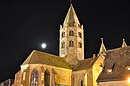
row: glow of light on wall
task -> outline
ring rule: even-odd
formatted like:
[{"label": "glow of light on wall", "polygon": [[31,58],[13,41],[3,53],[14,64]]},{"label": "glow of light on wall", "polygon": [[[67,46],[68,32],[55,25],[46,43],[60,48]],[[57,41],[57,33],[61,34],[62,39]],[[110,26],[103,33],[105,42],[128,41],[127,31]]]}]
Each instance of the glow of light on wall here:
[{"label": "glow of light on wall", "polygon": [[130,83],[130,78],[128,78],[128,83]]}]

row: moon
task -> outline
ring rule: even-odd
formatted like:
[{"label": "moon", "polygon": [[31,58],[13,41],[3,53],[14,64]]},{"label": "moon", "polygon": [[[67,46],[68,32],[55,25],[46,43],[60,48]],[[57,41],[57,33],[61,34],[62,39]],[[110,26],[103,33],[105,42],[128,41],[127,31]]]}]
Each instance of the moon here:
[{"label": "moon", "polygon": [[44,50],[47,46],[47,44],[46,43],[42,43],[41,46]]}]

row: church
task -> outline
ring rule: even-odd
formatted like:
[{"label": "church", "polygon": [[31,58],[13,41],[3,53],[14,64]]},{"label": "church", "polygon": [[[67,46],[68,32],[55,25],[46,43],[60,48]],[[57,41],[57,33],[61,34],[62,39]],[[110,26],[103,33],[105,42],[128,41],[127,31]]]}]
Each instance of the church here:
[{"label": "church", "polygon": [[84,34],[83,25],[81,25],[79,21],[73,6],[72,3],[69,8],[68,12],[63,23],[63,25],[60,25],[59,38],[59,56],[54,55],[40,51],[36,50],[33,50],[32,52],[23,63],[20,67],[22,68],[15,74],[14,84],[13,82],[12,86],[129,86],[130,84],[130,48],[126,43],[124,39],[123,40],[122,46],[119,48],[108,50],[107,51],[103,42],[103,40],[101,37],[101,44],[99,52],[96,56],[95,53],[92,58],[85,59],[84,54]]}]

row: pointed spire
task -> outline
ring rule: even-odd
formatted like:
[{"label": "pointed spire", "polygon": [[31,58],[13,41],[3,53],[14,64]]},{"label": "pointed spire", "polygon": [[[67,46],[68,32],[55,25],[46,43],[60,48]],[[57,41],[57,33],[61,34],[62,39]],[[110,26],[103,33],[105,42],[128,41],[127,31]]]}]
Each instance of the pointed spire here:
[{"label": "pointed spire", "polygon": [[93,59],[97,58],[96,57],[95,53],[94,55],[93,53]]},{"label": "pointed spire", "polygon": [[70,7],[67,14],[63,24],[65,26],[79,26],[80,24],[77,16],[73,6],[74,5],[70,4]]},{"label": "pointed spire", "polygon": [[123,37],[122,48],[124,47],[127,47],[127,45],[124,38]]},{"label": "pointed spire", "polygon": [[105,46],[103,42],[103,38],[101,38],[101,44],[100,48],[99,53],[106,52],[106,50]]}]

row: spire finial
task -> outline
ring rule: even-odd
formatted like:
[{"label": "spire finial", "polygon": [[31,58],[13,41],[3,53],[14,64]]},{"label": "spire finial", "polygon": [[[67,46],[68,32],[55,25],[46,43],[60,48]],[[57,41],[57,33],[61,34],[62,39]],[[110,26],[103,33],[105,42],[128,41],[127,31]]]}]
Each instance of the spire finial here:
[{"label": "spire finial", "polygon": [[101,38],[101,43],[103,43],[103,38]]},{"label": "spire finial", "polygon": [[123,38],[123,42],[125,42],[125,38]]},{"label": "spire finial", "polygon": [[127,47],[127,45],[124,38],[123,37],[122,47]]},{"label": "spire finial", "polygon": [[103,38],[101,38],[101,44],[100,48],[99,53],[106,52],[106,50],[103,40]]},{"label": "spire finial", "polygon": [[95,59],[96,55],[94,53],[93,55],[93,59]]}]

